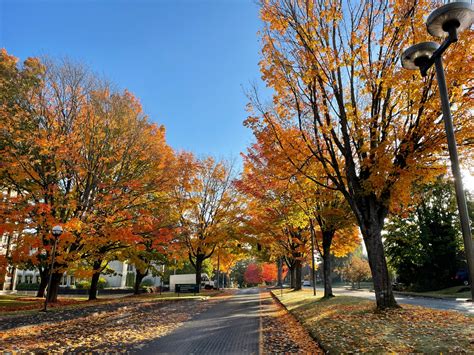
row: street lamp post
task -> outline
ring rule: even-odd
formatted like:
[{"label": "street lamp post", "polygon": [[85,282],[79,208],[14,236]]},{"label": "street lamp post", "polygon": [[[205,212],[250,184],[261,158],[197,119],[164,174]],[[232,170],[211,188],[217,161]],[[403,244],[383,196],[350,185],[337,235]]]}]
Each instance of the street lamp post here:
[{"label": "street lamp post", "polygon": [[52,253],[52,259],[50,267],[49,274],[47,289],[47,294],[45,298],[45,301],[43,311],[46,312],[47,310],[48,299],[51,291],[51,284],[52,280],[53,270],[55,259],[56,249],[58,240],[63,231],[62,227],[58,225],[59,226],[54,226],[52,230],[52,233],[54,237],[54,241]]},{"label": "street lamp post", "polygon": [[220,284],[219,286],[220,278],[220,254],[218,249],[218,253],[217,257],[218,255],[217,270],[217,290],[220,290]]},{"label": "street lamp post", "polygon": [[311,273],[312,277],[313,295],[316,296],[316,285],[315,266],[315,254],[314,252],[315,248],[314,244],[315,244],[315,235],[312,219],[310,219],[310,225],[311,231],[310,229],[311,235],[311,252],[312,264],[312,268]]},{"label": "street lamp post", "polygon": [[453,2],[445,5],[432,12],[427,21],[427,29],[430,34],[437,37],[447,37],[441,45],[434,42],[423,42],[415,45],[405,50],[402,56],[402,66],[407,69],[419,69],[423,77],[427,75],[427,71],[434,63],[436,70],[436,74],[442,106],[443,118],[445,126],[452,171],[454,182],[463,238],[471,288],[471,300],[474,300],[474,253],[467,206],[459,164],[448,93],[442,60],[442,55],[451,44],[457,42],[458,38],[458,33],[466,29],[469,29],[473,22],[474,16],[474,9],[472,4],[464,2]]}]

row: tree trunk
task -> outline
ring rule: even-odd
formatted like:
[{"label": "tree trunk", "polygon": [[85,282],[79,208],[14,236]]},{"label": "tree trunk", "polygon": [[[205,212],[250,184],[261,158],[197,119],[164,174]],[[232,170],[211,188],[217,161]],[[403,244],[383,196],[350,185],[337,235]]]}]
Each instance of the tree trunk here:
[{"label": "tree trunk", "polygon": [[295,280],[293,289],[296,290],[301,290],[302,286],[302,265],[301,260],[297,259],[296,261],[295,259],[295,265],[294,270],[295,270],[294,274],[295,276]]},{"label": "tree trunk", "polygon": [[40,276],[40,282],[39,287],[37,292],[36,297],[43,298],[45,295],[45,291],[47,286],[49,275],[49,269],[45,268],[44,269],[40,268],[38,269]]},{"label": "tree trunk", "polygon": [[91,279],[91,284],[89,290],[89,296],[88,300],[90,301],[95,300],[97,299],[98,281],[99,283],[100,274],[102,270],[101,266],[103,261],[99,260],[101,261],[95,261],[93,265],[93,270],[94,272]]},{"label": "tree trunk", "polygon": [[53,303],[57,302],[57,298],[59,289],[60,282],[63,275],[63,273],[60,273],[56,272],[52,274],[51,285],[51,289],[47,291],[47,295],[48,303]]},{"label": "tree trunk", "polygon": [[367,223],[362,225],[361,230],[368,255],[368,259],[371,271],[374,286],[377,308],[379,309],[394,308],[398,307],[394,297],[383,247],[381,231],[383,227],[383,223],[377,223],[371,220],[371,223]]},{"label": "tree trunk", "polygon": [[323,231],[322,235],[323,237],[322,243],[323,245],[323,253],[322,257],[323,261],[323,267],[324,289],[324,298],[334,297],[332,290],[331,265],[331,248],[332,242],[335,232],[336,231]]},{"label": "tree trunk", "polygon": [[134,287],[134,294],[137,295],[139,294],[140,287],[141,283],[144,278],[148,273],[148,270],[147,270],[143,273],[141,273],[139,269],[136,269],[136,275]]},{"label": "tree trunk", "polygon": [[201,288],[201,280],[202,266],[204,259],[201,255],[198,255],[198,257],[196,257],[195,265],[196,275],[196,284],[198,285],[199,291]]},{"label": "tree trunk", "polygon": [[289,267],[290,283],[290,287],[294,289],[296,284],[296,274],[295,276],[296,269],[294,264],[293,264]]},{"label": "tree trunk", "polygon": [[278,260],[278,267],[277,282],[277,286],[282,287],[283,282],[282,278],[283,270],[283,262],[281,256]]},{"label": "tree trunk", "polygon": [[100,276],[100,271],[98,272],[94,272],[91,279],[91,284],[89,290],[89,296],[88,300],[90,301],[98,299],[97,298],[98,283]]}]

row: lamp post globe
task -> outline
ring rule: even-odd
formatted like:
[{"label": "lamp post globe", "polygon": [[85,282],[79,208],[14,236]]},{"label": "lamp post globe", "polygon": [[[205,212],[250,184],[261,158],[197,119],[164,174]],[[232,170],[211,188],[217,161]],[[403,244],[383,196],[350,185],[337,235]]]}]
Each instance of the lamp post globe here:
[{"label": "lamp post globe", "polygon": [[435,42],[423,42],[412,46],[407,49],[403,52],[401,60],[403,68],[413,70],[417,70],[432,57],[433,53],[439,48],[439,44]]},{"label": "lamp post globe", "polygon": [[52,228],[52,232],[53,236],[58,237],[63,233],[63,228],[59,225],[57,225]]},{"label": "lamp post globe", "polygon": [[441,102],[452,172],[454,179],[454,183],[463,239],[471,286],[471,300],[474,301],[474,251],[466,200],[462,181],[451,112],[451,104],[448,93],[442,59],[443,54],[451,44],[458,41],[458,32],[469,29],[474,20],[474,8],[472,4],[465,2],[455,2],[444,5],[432,12],[428,18],[426,24],[428,32],[435,37],[446,37],[441,45],[434,42],[423,42],[410,47],[403,52],[401,59],[402,66],[406,69],[419,69],[422,76],[426,76],[429,69],[434,65],[436,69],[436,74]]},{"label": "lamp post globe", "polygon": [[447,36],[453,28],[458,32],[462,32],[470,27],[473,21],[474,15],[474,7],[471,3],[465,2],[453,2],[446,4],[435,10],[430,14],[426,22],[427,30],[432,36],[441,38]]}]

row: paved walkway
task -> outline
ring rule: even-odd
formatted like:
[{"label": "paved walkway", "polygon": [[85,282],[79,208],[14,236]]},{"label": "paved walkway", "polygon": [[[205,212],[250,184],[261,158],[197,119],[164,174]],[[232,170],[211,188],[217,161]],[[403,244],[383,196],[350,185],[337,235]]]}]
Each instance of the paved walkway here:
[{"label": "paved walkway", "polygon": [[140,354],[155,354],[159,353],[176,354],[257,354],[259,350],[260,320],[259,313],[260,306],[258,289],[245,289],[239,291],[228,299],[221,302],[187,322],[180,328],[170,334],[150,343],[140,351]]},{"label": "paved walkway", "polygon": [[[400,295],[396,295],[395,297],[398,303],[403,304],[407,304],[421,306],[429,308],[444,310],[453,310],[470,315],[474,315],[474,303],[461,300],[440,299],[420,297]],[[338,288],[333,288],[333,290],[335,295],[345,295],[365,298],[375,300],[375,293],[363,289],[357,290],[352,290],[344,288]]]}]

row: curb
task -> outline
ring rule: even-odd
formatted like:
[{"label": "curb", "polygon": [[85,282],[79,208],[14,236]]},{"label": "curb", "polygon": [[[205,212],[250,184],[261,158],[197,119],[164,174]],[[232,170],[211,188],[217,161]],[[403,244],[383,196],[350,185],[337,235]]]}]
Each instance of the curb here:
[{"label": "curb", "polygon": [[[392,291],[394,295],[403,296],[407,296],[417,298],[421,298],[439,300],[444,300],[458,302],[464,302],[469,300],[469,298],[460,298],[446,297],[438,296],[440,297],[425,295],[417,294],[413,294],[408,292],[400,291]],[[346,290],[357,291],[358,289],[348,289]],[[374,289],[370,289],[369,292],[374,293]],[[365,289],[360,289],[362,291]]]},{"label": "curb", "polygon": [[263,339],[263,324],[262,315],[263,307],[262,302],[261,291],[260,288],[258,293],[259,301],[259,345],[258,354],[263,355],[264,340]]},{"label": "curb", "polygon": [[443,297],[438,297],[426,295],[420,295],[408,293],[406,293],[402,291],[393,291],[393,294],[396,295],[403,296],[407,296],[417,298],[422,298],[438,300],[445,300],[457,302],[466,302],[470,299],[468,298],[463,298]]},{"label": "curb", "polygon": [[324,346],[319,338],[315,335],[314,335],[309,331],[304,326],[301,320],[286,307],[278,298],[278,297],[273,294],[273,291],[270,291],[271,297],[283,307],[291,316],[295,318],[306,331],[309,335],[319,346],[324,353],[329,353],[329,350]]}]

